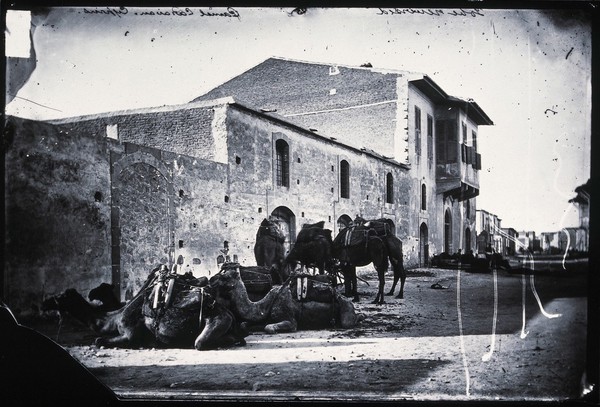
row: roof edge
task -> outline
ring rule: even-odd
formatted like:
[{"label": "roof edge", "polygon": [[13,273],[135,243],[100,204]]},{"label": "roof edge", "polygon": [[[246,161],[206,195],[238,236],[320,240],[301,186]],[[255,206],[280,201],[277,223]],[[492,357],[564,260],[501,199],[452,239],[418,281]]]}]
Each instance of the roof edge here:
[{"label": "roof edge", "polygon": [[189,102],[181,104],[171,105],[166,105],[151,107],[121,110],[117,111],[111,111],[85,115],[76,116],[47,120],[42,121],[53,124],[61,124],[70,123],[76,121],[82,121],[121,116],[139,114],[144,114],[164,112],[170,112],[178,110],[189,110],[197,108],[209,107],[226,104],[232,104],[236,102],[232,96],[196,102]]}]

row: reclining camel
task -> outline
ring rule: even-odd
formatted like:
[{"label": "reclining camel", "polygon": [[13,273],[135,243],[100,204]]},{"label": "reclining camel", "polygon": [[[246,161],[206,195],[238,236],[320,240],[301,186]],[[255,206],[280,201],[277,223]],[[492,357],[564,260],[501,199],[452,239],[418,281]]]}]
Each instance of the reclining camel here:
[{"label": "reclining camel", "polygon": [[62,313],[66,312],[102,336],[96,339],[96,346],[117,347],[189,347],[193,344],[199,350],[245,344],[244,338],[249,334],[237,321],[231,311],[215,301],[210,287],[197,285],[199,281],[191,276],[172,275],[173,289],[169,298],[157,296],[162,290],[156,288],[165,275],[164,270],[158,268],[152,271],[140,291],[121,309],[109,313],[99,310],[88,302],[74,289],[68,289],[62,294],[47,299],[42,305],[42,310],[57,310]]},{"label": "reclining camel", "polygon": [[254,302],[249,299],[248,294],[240,276],[240,265],[236,263],[225,263],[220,271],[210,279],[210,284],[214,289],[216,301],[232,311],[238,319],[247,323],[254,328],[258,326],[268,333],[293,332],[299,329],[320,329],[331,328],[332,322],[343,328],[350,328],[355,326],[358,321],[358,316],[351,301],[341,296],[332,287],[330,298],[319,301],[313,301],[310,297],[298,299],[298,297],[294,298],[289,282],[293,276],[285,284],[272,288],[261,300]]}]

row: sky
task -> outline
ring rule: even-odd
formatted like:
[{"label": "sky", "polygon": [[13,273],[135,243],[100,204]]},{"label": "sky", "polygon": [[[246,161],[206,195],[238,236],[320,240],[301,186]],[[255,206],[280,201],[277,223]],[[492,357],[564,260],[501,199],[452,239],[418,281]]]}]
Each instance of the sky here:
[{"label": "sky", "polygon": [[[309,61],[356,66],[369,62],[376,68],[405,70],[426,73],[450,95],[474,99],[493,121],[495,125],[479,127],[477,147],[483,158],[477,207],[501,217],[503,227],[549,233],[578,224],[577,210],[567,201],[575,196],[574,189],[590,178],[591,96],[591,24],[584,11],[553,12],[549,10],[405,9],[354,8],[350,9],[235,8],[181,7],[177,8],[91,7],[85,8],[55,8],[31,20],[36,27],[32,38],[38,62],[28,81],[6,107],[6,114],[41,120],[121,110],[185,103],[273,56]],[[19,26],[28,28],[28,16],[9,11],[7,18],[6,56],[27,53],[28,37]]]}]

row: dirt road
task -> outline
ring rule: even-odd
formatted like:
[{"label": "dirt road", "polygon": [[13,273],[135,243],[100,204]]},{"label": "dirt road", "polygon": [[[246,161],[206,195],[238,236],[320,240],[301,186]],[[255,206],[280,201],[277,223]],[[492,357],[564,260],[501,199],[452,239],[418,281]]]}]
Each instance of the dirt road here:
[{"label": "dirt road", "polygon": [[[283,400],[561,400],[580,397],[580,383],[585,363],[587,272],[543,273],[534,277],[502,271],[484,274],[433,268],[409,272],[403,301],[389,296],[383,306],[370,305],[376,291],[376,276],[370,272],[360,274],[369,283],[359,282],[360,301],[355,308],[366,317],[356,328],[348,330],[305,331],[278,335],[255,334],[248,337],[246,347],[201,352],[191,349],[100,349],[92,345],[94,335],[84,329],[63,329],[57,341],[123,399]],[[53,339],[56,334],[56,325],[44,325],[37,328]],[[442,288],[431,288],[437,282]]]}]

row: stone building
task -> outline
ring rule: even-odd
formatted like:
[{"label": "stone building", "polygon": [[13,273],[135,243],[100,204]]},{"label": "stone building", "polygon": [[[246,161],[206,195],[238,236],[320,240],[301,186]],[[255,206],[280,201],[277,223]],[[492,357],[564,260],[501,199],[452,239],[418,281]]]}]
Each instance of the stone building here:
[{"label": "stone building", "polygon": [[477,253],[485,253],[489,245],[497,253],[502,253],[504,248],[501,220],[498,216],[483,209],[476,209],[476,218],[475,227],[477,235]]},{"label": "stone building", "polygon": [[493,123],[475,102],[450,96],[424,74],[362,67],[350,67],[271,58],[188,104],[116,112],[43,122],[8,118],[6,163],[7,243],[6,275],[3,292],[12,307],[23,311],[42,297],[72,287],[84,292],[102,282],[113,282],[124,300],[130,298],[157,263],[178,264],[181,272],[191,271],[196,275],[210,275],[218,270],[216,259],[227,248],[243,264],[254,264],[253,247],[259,223],[269,215],[280,219],[290,246],[302,224],[322,221],[335,234],[355,216],[392,218],[404,247],[406,267],[424,265],[432,254],[475,247],[475,198],[479,192],[478,172],[482,162],[477,150],[478,126]]},{"label": "stone building", "polygon": [[579,226],[576,232],[576,241],[574,250],[582,252],[588,252],[589,248],[589,227],[590,209],[591,187],[591,181],[589,178],[586,183],[577,187],[575,190],[576,196],[568,201],[577,205],[579,216]]},{"label": "stone building", "polygon": [[515,229],[508,227],[510,228],[501,228],[502,241],[503,241],[501,254],[504,256],[511,256],[517,253],[518,246],[517,242],[519,237],[518,233]]}]

